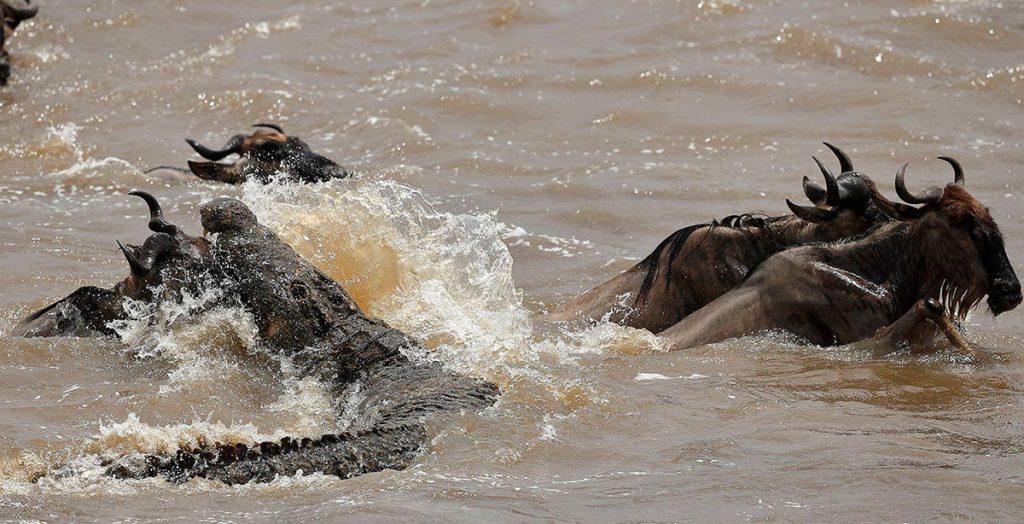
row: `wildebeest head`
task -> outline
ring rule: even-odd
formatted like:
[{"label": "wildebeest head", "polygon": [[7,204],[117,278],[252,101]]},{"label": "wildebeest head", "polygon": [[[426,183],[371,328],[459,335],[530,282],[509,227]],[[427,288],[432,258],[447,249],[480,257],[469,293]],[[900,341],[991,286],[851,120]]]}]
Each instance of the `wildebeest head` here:
[{"label": "wildebeest head", "polygon": [[1022,302],[1020,283],[1006,254],[1003,238],[996,223],[987,208],[966,191],[964,173],[960,164],[952,157],[938,157],[950,164],[954,171],[954,181],[943,187],[934,186],[918,194],[910,193],[905,184],[906,163],[899,169],[895,182],[897,194],[907,204],[890,202],[872,186],[872,199],[883,212],[897,220],[916,220],[925,230],[925,239],[936,241],[936,247],[942,251],[935,253],[928,270],[947,279],[943,292],[945,301],[954,307],[961,317],[987,293],[989,306],[994,316],[1013,309]]},{"label": "wildebeest head", "polygon": [[64,298],[31,314],[12,331],[15,336],[35,337],[115,335],[109,324],[115,320],[126,318],[126,303],[130,300],[152,303],[179,299],[184,290],[192,290],[200,281],[199,276],[207,269],[210,247],[204,238],[191,237],[165,220],[159,202],[150,194],[140,191],[129,193],[145,199],[150,211],[149,229],[154,232],[140,245],[117,243],[129,265],[129,275],[110,289],[88,286],[83,287]]},{"label": "wildebeest head", "polygon": [[0,85],[4,85],[8,80],[10,72],[10,67],[7,53],[4,49],[5,40],[18,26],[23,21],[34,17],[38,11],[38,6],[31,0],[0,0],[0,20],[2,20],[2,27],[0,27]]},{"label": "wildebeest head", "polygon": [[834,153],[840,162],[841,174],[837,178],[817,157],[812,157],[822,174],[826,184],[824,188],[811,181],[807,176],[803,177],[803,188],[806,196],[816,206],[800,206],[787,199],[787,204],[794,215],[807,222],[825,224],[840,238],[856,235],[863,232],[878,221],[888,220],[872,204],[870,191],[863,174],[855,171],[852,162],[847,154],[832,144],[823,142]]},{"label": "wildebeest head", "polygon": [[[288,179],[307,183],[327,181],[336,178],[346,178],[351,174],[333,161],[312,151],[307,144],[298,138],[286,134],[281,127],[273,124],[256,124],[257,130],[249,135],[239,134],[232,136],[220,150],[213,150],[191,139],[185,140],[198,154],[211,162],[188,162],[190,170],[200,178],[235,184],[241,183],[251,177],[265,183],[275,175],[282,174]],[[232,154],[238,154],[239,160],[227,165],[218,161]]]}]

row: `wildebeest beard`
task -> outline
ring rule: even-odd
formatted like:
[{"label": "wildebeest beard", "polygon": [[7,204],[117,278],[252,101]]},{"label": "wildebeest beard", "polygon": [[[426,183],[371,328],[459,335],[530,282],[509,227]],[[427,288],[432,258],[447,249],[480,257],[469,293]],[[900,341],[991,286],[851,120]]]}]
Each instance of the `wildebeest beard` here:
[{"label": "wildebeest beard", "polygon": [[[430,415],[488,407],[497,399],[498,387],[487,381],[451,372],[436,362],[415,362],[404,351],[425,352],[418,342],[383,321],[366,317],[341,286],[305,260],[256,219],[255,215],[239,200],[219,198],[201,207],[203,228],[218,236],[198,260],[205,270],[182,273],[182,288],[214,283],[222,289],[220,304],[240,306],[253,317],[259,331],[259,342],[268,351],[288,356],[301,377],[312,376],[324,382],[337,399],[346,398],[358,387],[360,402],[345,412],[354,420],[346,433],[307,438],[288,438],[274,442],[229,444],[213,443],[165,454],[123,456],[106,464],[109,475],[123,478],[162,477],[178,483],[196,477],[215,479],[231,484],[272,480],[277,476],[319,472],[344,478],[387,468],[402,469],[414,460],[427,437],[422,421]],[[159,262],[177,238],[192,239],[154,212],[150,226],[158,230],[143,247],[123,247],[133,269]],[[126,284],[146,288],[152,300],[170,299],[148,288],[149,281],[136,280]],[[106,297],[124,290],[116,286]]]}]

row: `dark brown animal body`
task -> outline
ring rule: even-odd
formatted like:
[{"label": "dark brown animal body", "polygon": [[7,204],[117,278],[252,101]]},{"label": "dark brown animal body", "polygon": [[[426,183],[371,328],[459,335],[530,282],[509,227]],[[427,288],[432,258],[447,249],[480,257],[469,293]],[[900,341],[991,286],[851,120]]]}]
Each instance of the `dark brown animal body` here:
[{"label": "dark brown animal body", "polygon": [[[252,178],[266,184],[275,177],[282,177],[287,181],[307,183],[322,182],[351,176],[351,173],[333,161],[312,151],[305,142],[296,137],[287,135],[280,126],[272,124],[256,124],[260,129],[249,135],[236,134],[219,150],[212,150],[191,139],[185,140],[194,150],[209,162],[188,162],[189,170],[199,178],[233,184],[240,184]],[[240,156],[234,163],[228,164],[216,162],[232,154]]]},{"label": "dark brown animal body", "polygon": [[38,12],[38,5],[31,0],[0,0],[0,86],[6,85],[10,75],[10,67],[9,56],[5,48],[6,41],[22,21],[33,18]]},{"label": "dark brown animal body", "polygon": [[868,181],[876,206],[898,221],[877,225],[860,239],[794,248],[770,257],[741,285],[660,334],[681,349],[770,330],[785,330],[820,345],[846,344],[865,339],[904,316],[922,300],[934,299],[949,309],[954,318],[962,319],[987,293],[990,310],[996,315],[1016,307],[1021,301],[1020,284],[1006,256],[1001,235],[988,210],[964,190],[962,169],[951,158],[958,179],[944,188],[932,188],[922,197],[913,197],[904,189],[902,168],[896,180],[902,197],[925,206],[918,208],[889,201]]},{"label": "dark brown animal body", "polygon": [[184,292],[193,292],[206,281],[211,260],[209,242],[202,238],[192,237],[164,220],[161,207],[153,196],[143,192],[132,192],[146,201],[150,210],[150,228],[154,233],[140,246],[118,244],[129,263],[130,275],[109,289],[92,286],[82,287],[64,298],[31,314],[12,330],[12,335],[27,337],[78,336],[114,336],[113,322],[128,318],[126,304],[130,301],[156,303],[166,300],[178,301]]},{"label": "dark brown animal body", "polygon": [[[201,207],[203,228],[218,235],[214,245],[205,244],[190,270],[173,274],[171,266],[182,262],[181,253],[198,242],[164,220],[157,204],[150,225],[155,232],[141,248],[122,246],[134,275],[102,296],[112,303],[130,298],[122,293],[132,289],[131,298],[147,301],[174,299],[174,295],[154,294],[158,290],[216,284],[221,289],[222,303],[239,305],[252,315],[259,329],[261,343],[269,351],[289,356],[301,376],[314,376],[328,385],[337,399],[350,398],[357,389],[359,402],[345,412],[353,421],[347,433],[263,443],[217,444],[160,455],[131,455],[107,463],[109,475],[125,478],[161,476],[177,483],[198,476],[234,483],[271,480],[277,475],[320,472],[346,477],[387,468],[402,469],[413,461],[426,441],[423,419],[431,415],[484,408],[494,403],[499,393],[495,384],[449,371],[439,363],[413,361],[405,352],[426,354],[418,342],[380,320],[366,317],[341,286],[304,260],[270,230],[259,224],[254,214],[240,201],[220,198]],[[46,319],[47,312],[79,304],[66,299],[30,316],[16,332],[51,336],[69,331],[46,329],[86,318],[78,327],[101,325],[107,315],[84,310],[56,321]]]},{"label": "dark brown animal body", "polygon": [[561,307],[549,316],[550,320],[561,321],[582,318],[598,321],[607,321],[656,332],[666,329],[742,283],[754,268],[770,256],[783,250],[808,243],[832,241],[862,233],[877,222],[887,220],[870,203],[866,187],[847,156],[839,149],[827,143],[840,159],[843,174],[837,179],[818,161],[828,189],[819,188],[805,179],[805,193],[820,207],[803,207],[788,203],[797,215],[771,218],[733,216],[714,223],[694,225],[673,233],[642,261],[613,279],[591,290]]}]

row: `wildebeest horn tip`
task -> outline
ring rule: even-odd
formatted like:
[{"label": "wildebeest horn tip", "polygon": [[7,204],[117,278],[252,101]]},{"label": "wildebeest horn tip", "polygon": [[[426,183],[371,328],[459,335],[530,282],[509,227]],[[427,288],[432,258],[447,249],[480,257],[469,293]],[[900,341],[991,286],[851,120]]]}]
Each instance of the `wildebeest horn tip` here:
[{"label": "wildebeest horn tip", "polygon": [[155,232],[161,232],[173,235],[177,233],[177,227],[167,222],[164,218],[162,210],[158,200],[154,196],[147,192],[139,190],[135,190],[128,193],[128,194],[142,198],[146,203],[149,209],[150,215],[150,219],[148,225],[150,229]]},{"label": "wildebeest horn tip", "polygon": [[840,202],[840,194],[838,184],[835,177],[821,161],[816,156],[811,156],[821,171],[826,183],[826,192],[825,203],[831,206],[837,206]]},{"label": "wildebeest horn tip", "polygon": [[195,152],[208,160],[214,161],[218,161],[231,154],[239,152],[245,140],[245,136],[238,134],[229,139],[221,150],[212,150],[194,140],[187,138],[185,140]]},{"label": "wildebeest horn tip", "polygon": [[850,172],[854,170],[852,162],[846,153],[836,146],[826,141],[822,142],[835,154],[839,161],[841,166],[841,174],[843,173]]},{"label": "wildebeest horn tip", "polygon": [[120,250],[121,250],[129,264],[132,274],[138,276],[144,276],[149,273],[150,268],[148,268],[135,256],[134,252],[119,240],[116,240]]},{"label": "wildebeest horn tip", "polygon": [[276,124],[266,123],[256,123],[251,127],[263,127],[272,129],[286,136],[286,134],[282,127]]},{"label": "wildebeest horn tip", "polygon": [[901,199],[908,203],[915,204],[926,204],[938,202],[942,195],[942,189],[937,187],[930,188],[916,195],[909,192],[905,184],[905,171],[910,163],[904,163],[898,170],[895,180],[895,188],[898,195]]},{"label": "wildebeest horn tip", "polygon": [[947,156],[939,156],[937,158],[946,162],[950,164],[954,171],[954,183],[962,187],[965,185],[965,178],[963,169],[960,163],[955,159],[951,157]]}]

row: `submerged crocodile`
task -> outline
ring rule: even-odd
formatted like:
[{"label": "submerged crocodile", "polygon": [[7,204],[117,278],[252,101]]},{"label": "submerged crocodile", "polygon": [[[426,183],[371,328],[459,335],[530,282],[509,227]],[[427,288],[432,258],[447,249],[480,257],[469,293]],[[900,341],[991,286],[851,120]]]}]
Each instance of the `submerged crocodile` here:
[{"label": "submerged crocodile", "polygon": [[[215,281],[222,289],[222,302],[238,304],[255,318],[261,344],[271,352],[290,357],[300,376],[313,376],[326,383],[335,398],[346,398],[358,387],[359,401],[348,414],[353,421],[347,433],[309,438],[287,438],[276,442],[217,444],[163,454],[125,456],[107,463],[107,474],[121,478],[163,477],[176,483],[200,476],[233,484],[271,480],[278,475],[319,472],[344,478],[385,469],[403,469],[416,458],[427,437],[422,420],[433,414],[486,408],[495,402],[499,392],[494,383],[448,371],[440,363],[412,360],[405,353],[423,351],[420,343],[384,322],[367,317],[339,284],[305,260],[268,228],[259,223],[254,213],[239,200],[223,198],[211,201],[200,208],[203,228],[217,235],[215,243],[187,235],[164,219],[158,202],[149,194],[134,192],[150,203],[152,235],[142,247],[121,245],[133,274],[112,289],[84,288],[28,317],[14,332],[26,336],[46,336],[73,333],[106,333],[96,327],[119,317],[118,307],[130,298],[154,301],[179,300],[181,291]],[[102,297],[103,308],[91,307],[95,302],[94,297]],[[179,268],[183,260],[190,265],[184,272]]]}]

